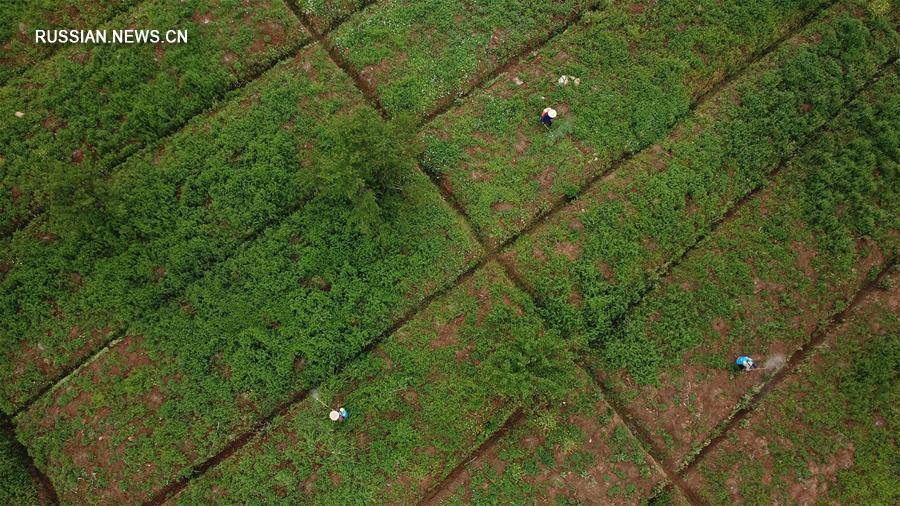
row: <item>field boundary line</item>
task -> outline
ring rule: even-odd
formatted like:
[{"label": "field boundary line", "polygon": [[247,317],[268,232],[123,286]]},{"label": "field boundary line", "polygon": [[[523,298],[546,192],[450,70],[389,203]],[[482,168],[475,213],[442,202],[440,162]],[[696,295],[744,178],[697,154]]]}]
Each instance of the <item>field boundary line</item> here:
[{"label": "field boundary line", "polygon": [[501,437],[513,430],[523,423],[526,419],[525,414],[521,407],[517,407],[507,418],[501,426],[496,430],[473,451],[468,454],[465,458],[459,461],[447,475],[427,490],[425,495],[415,503],[420,505],[429,504],[435,504],[436,497],[444,490],[444,486],[463,473],[467,465],[481,456],[497,445]]},{"label": "field boundary line", "polygon": [[[194,479],[198,478],[237,451],[253,438],[267,429],[275,419],[283,415],[297,403],[305,399],[310,391],[320,384],[294,392],[289,400],[282,403],[268,415],[262,417],[248,429],[244,431],[227,446],[205,461],[193,467],[193,471],[187,477],[179,479],[167,486],[143,504],[147,505],[159,505],[174,496],[183,489]],[[412,320],[434,302],[459,286],[494,259],[487,255],[482,255],[480,259],[474,261],[453,279],[437,289],[405,312],[389,327],[334,368],[329,376],[340,375],[347,366],[370,353],[386,339]],[[190,465],[185,469],[192,469]]]},{"label": "field boundary line", "polygon": [[[729,222],[746,203],[762,192],[772,187],[780,171],[794,160],[798,154],[810,144],[820,137],[823,131],[827,131],[834,119],[843,112],[864,92],[883,77],[885,71],[892,66],[893,58],[880,67],[867,82],[852,94],[836,111],[830,118],[808,135],[806,139],[795,148],[793,152],[786,155],[774,170],[766,174],[767,181],[736,201],[720,219],[713,223],[709,230],[700,236],[679,255],[675,256],[653,275],[647,286],[634,302],[630,303],[619,317],[613,320],[611,326],[616,327],[620,326],[623,320],[657,285],[659,280],[668,277],[673,269],[685,259],[687,255],[721,227]],[[707,504],[702,498],[681,479],[691,464],[691,460],[679,463],[674,469],[669,466],[666,459],[662,458],[663,452],[654,442],[649,432],[637,422],[629,409],[622,404],[619,395],[609,390],[597,379],[595,369],[586,363],[581,364],[590,374],[612,407],[638,437],[645,446],[645,451],[672,471],[669,477],[672,484],[681,490],[692,504]],[[758,400],[752,393],[751,407],[740,408],[716,426],[703,448],[709,447],[711,441],[724,436],[724,431],[739,421],[728,422],[742,410],[749,411]],[[705,453],[702,448],[695,454],[698,461]],[[719,429],[724,422],[728,426],[724,429]],[[738,407],[745,403],[743,398]],[[789,363],[794,361],[793,354]],[[784,367],[779,373],[788,369]],[[893,258],[890,263],[897,262]],[[845,315],[847,309],[841,313]]]},{"label": "field boundary line", "polygon": [[301,25],[310,33],[314,40],[324,48],[332,61],[340,70],[350,77],[359,91],[384,120],[390,120],[390,115],[384,107],[374,89],[362,77],[357,69],[348,63],[328,35],[333,29],[323,32],[317,31],[308,15],[304,13],[295,0],[284,0],[286,5]]},{"label": "field boundary line", "polygon": [[[834,119],[842,113],[864,92],[880,79],[893,63],[893,59],[880,66],[869,80],[856,90],[836,109],[834,113],[818,127],[812,131],[790,152],[784,154],[775,168],[766,174],[766,181],[733,202],[719,219],[713,221],[707,231],[701,234],[679,254],[674,256],[649,276],[647,285],[634,301],[628,305],[621,315],[612,322],[613,327],[620,326],[622,321],[657,285],[659,280],[664,279],[692,251],[714,233],[723,225],[728,223],[748,202],[773,185],[779,173],[794,160],[803,150],[820,137],[823,131],[827,131]],[[611,407],[641,443],[644,451],[663,471],[670,483],[681,491],[691,504],[708,504],[682,480],[682,465],[672,468],[662,456],[663,452],[654,442],[648,431],[636,421],[629,410],[619,402],[619,397],[598,381],[593,367],[582,362],[581,367],[586,370]],[[498,261],[514,284],[531,296],[536,305],[545,306],[533,289],[523,281],[513,265],[501,254]]]},{"label": "field boundary line", "polygon": [[14,452],[18,455],[20,459],[27,463],[29,475],[33,483],[38,487],[39,498],[43,504],[55,505],[59,504],[58,496],[52,482],[44,472],[39,469],[25,446],[18,440],[14,424],[11,418],[5,414],[0,413],[0,431],[6,434],[10,439],[14,448]]},{"label": "field boundary line", "polygon": [[832,314],[824,324],[820,323],[810,336],[809,340],[792,353],[784,366],[773,374],[770,379],[757,386],[740,399],[731,413],[718,423],[710,433],[703,446],[688,455],[679,463],[678,474],[682,476],[697,466],[730,432],[734,427],[752,413],[764,401],[768,394],[790,376],[813,354],[821,349],[824,342],[865,300],[867,296],[881,288],[877,287],[883,278],[888,277],[897,265],[898,258],[894,256],[884,261],[874,279],[867,279],[860,283],[845,308]]},{"label": "field boundary line", "polygon": [[[99,348],[63,370],[38,392],[30,397],[12,412],[11,417],[16,418],[22,413],[28,410],[44,395],[54,390],[70,376],[86,364],[94,361],[95,357],[127,335],[127,328],[120,328],[112,333],[112,337],[103,344]],[[312,40],[301,45],[289,55],[280,59],[253,79],[217,98],[212,106],[188,119],[182,127],[198,116],[215,111],[223,105],[220,101],[224,96],[239,90],[257,80],[274,67],[283,62],[295,57],[304,49],[315,46],[318,41]],[[281,214],[266,222],[239,241],[238,246],[254,241],[271,228],[281,223],[300,208],[305,203],[301,201],[286,208]],[[118,169],[132,157],[166,142],[182,129],[170,133],[165,137],[159,139],[151,146],[146,146],[128,156],[125,160],[111,168],[108,173],[114,172]],[[175,294],[163,297],[159,303],[151,307],[151,311],[155,311],[184,292],[180,291]],[[331,30],[338,28],[352,13],[337,19]],[[217,265],[230,259],[234,254],[230,254],[212,265]],[[375,0],[369,0],[358,13],[373,4]],[[203,275],[193,281],[198,281]]]},{"label": "field boundary line", "polygon": [[453,109],[458,105],[457,101],[463,101],[473,94],[491,83],[500,76],[523,61],[527,55],[543,48],[572,27],[581,23],[588,14],[604,9],[607,5],[600,0],[593,0],[586,5],[571,12],[553,29],[538,35],[533,38],[501,64],[483,73],[476,73],[465,85],[466,89],[453,94],[446,95],[437,100],[432,110],[424,114],[420,122],[420,127],[426,125],[438,117]]},{"label": "field boundary line", "polygon": [[[21,76],[28,71],[55,56],[58,52],[64,48],[64,44],[52,44],[47,54],[41,57],[24,67],[18,72],[0,81],[0,87],[4,87],[11,81]],[[95,21],[99,25],[105,25],[120,16],[135,10],[150,0],[140,0],[135,3],[127,7],[115,9],[102,19]],[[0,40],[0,45],[4,44],[15,37],[14,33],[9,39]],[[23,22],[20,18],[14,22]],[[58,29],[64,29],[64,26],[59,26]],[[85,29],[92,29],[92,27],[85,27]]]},{"label": "field boundary line", "polygon": [[[785,42],[795,36],[834,4],[836,1],[824,6],[819,10],[805,17],[770,44],[763,49],[754,53],[740,66],[730,73],[725,75],[707,90],[702,92],[694,99],[685,112],[677,117],[664,136],[657,137],[655,140],[669,137],[682,121],[689,116],[728,86],[746,74],[749,69],[771,54]],[[498,249],[502,250],[509,246],[521,237],[532,232],[561,211],[567,206],[585,195],[602,179],[617,171],[624,165],[650,148],[653,144],[649,144],[634,151],[624,153],[609,163],[609,167],[589,178],[572,196],[562,195],[553,202],[548,210],[537,215],[520,231],[499,243]],[[587,161],[584,166],[594,165],[593,161]]]},{"label": "field boundary line", "polygon": [[[209,106],[200,110],[186,118],[182,121],[163,131],[159,137],[153,141],[145,144],[134,152],[116,158],[100,174],[104,176],[115,173],[132,158],[167,142],[185,128],[196,118],[208,114],[213,113],[223,106],[223,100],[231,94],[239,91],[257,81],[280,64],[296,57],[303,49],[316,45],[316,40],[311,31],[309,40],[302,40],[295,44],[288,46],[282,55],[274,57],[270,60],[253,65],[253,69],[245,78],[239,79],[228,85],[221,92],[214,95]],[[38,206],[7,229],[0,230],[0,239],[10,237],[26,227],[44,211],[43,206]],[[359,10],[339,17],[330,25],[329,32],[337,28],[355,13],[363,11],[378,0],[366,0]],[[137,7],[148,0],[143,0],[133,7]],[[292,0],[285,0],[286,4]],[[124,10],[119,15],[125,14]]]}]

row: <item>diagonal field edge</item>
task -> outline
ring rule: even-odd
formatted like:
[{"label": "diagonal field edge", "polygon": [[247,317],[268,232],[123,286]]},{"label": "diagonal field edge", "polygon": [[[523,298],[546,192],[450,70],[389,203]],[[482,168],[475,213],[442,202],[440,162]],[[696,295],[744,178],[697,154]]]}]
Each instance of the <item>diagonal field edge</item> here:
[{"label": "diagonal field edge", "polygon": [[[269,427],[275,419],[287,413],[293,405],[305,399],[313,388],[308,388],[294,393],[289,400],[281,404],[274,410],[259,420],[249,429],[243,432],[223,449],[210,458],[194,467],[190,474],[172,483],[153,496],[145,505],[160,505],[186,487],[190,481],[201,476],[244,446],[249,440]],[[386,339],[408,323],[431,304],[470,278],[493,259],[491,255],[483,255],[480,259],[462,272],[454,279],[428,296],[408,311],[387,329],[332,370],[332,376],[341,374],[347,366],[369,354]]]},{"label": "diagonal field edge", "polygon": [[[123,337],[125,329],[119,329],[96,351],[62,370],[59,374],[55,375],[51,381],[14,410],[10,417],[15,418],[32,407],[35,402],[44,395],[55,389],[74,373],[97,358]],[[302,44],[274,62],[252,78],[216,98],[217,101],[227,94],[239,90],[257,80],[270,70],[280,63],[295,57],[301,51],[318,43],[314,41]],[[301,201],[286,208],[281,215],[267,221],[240,241],[238,245],[252,241],[256,239],[271,227],[281,222],[283,216],[289,216],[298,210],[302,205]],[[156,144],[163,143],[176,134],[195,117],[216,110],[221,104],[215,103],[209,108],[191,117],[176,129],[157,140]],[[114,172],[118,169],[132,157],[137,156],[147,148],[142,148],[121,161],[106,172]],[[173,294],[161,299],[151,310],[157,309],[172,300],[177,295]],[[341,25],[352,13],[336,19],[332,25],[331,31]],[[363,10],[370,5],[376,0],[370,0],[363,6]],[[229,259],[230,254],[217,263],[221,263]]]},{"label": "diagonal field edge", "polygon": [[[295,57],[305,48],[315,44],[315,39],[311,42],[302,40],[286,48],[284,54],[277,56],[266,62],[262,62],[253,66],[257,69],[244,77],[228,85],[220,92],[211,97],[211,105],[205,108],[164,130],[158,138],[130,154],[124,155],[110,163],[107,169],[103,170],[102,174],[109,174],[117,172],[130,158],[137,156],[149,148],[167,141],[179,132],[195,118],[214,111],[221,106],[220,100],[232,93],[240,90],[258,80],[269,71],[281,63]],[[38,206],[20,219],[13,223],[11,227],[4,227],[0,232],[0,239],[10,237],[16,232],[24,228],[42,213],[44,207]],[[332,31],[341,25],[352,15],[363,10],[378,0],[366,0],[359,10],[336,18],[329,26],[328,31]],[[290,0],[285,0],[290,7]]]},{"label": "diagonal field edge", "polygon": [[436,504],[435,499],[441,492],[445,490],[447,485],[461,475],[464,471],[466,466],[486,453],[496,446],[502,436],[515,429],[526,420],[525,414],[521,408],[517,408],[496,431],[464,459],[459,462],[443,479],[435,484],[435,486],[429,488],[423,497],[417,504],[424,505],[429,505]]},{"label": "diagonal field edge", "polygon": [[[731,73],[725,76],[708,89],[697,96],[684,113],[675,119],[668,132],[672,132],[685,117],[686,118],[736,80],[744,75],[748,69],[773,52],[787,40],[794,37],[807,26],[821,16],[828,8],[836,3],[836,0],[823,6],[820,10],[809,14],[763,49],[755,52],[744,63]],[[498,249],[502,250],[511,245],[522,236],[529,234],[550,218],[557,214],[569,204],[580,198],[592,189],[600,180],[616,171],[623,165],[649,148],[653,144],[649,144],[635,151],[629,152],[612,161],[606,169],[588,179],[579,190],[570,196],[564,195],[557,199],[546,212],[541,213],[536,216],[519,232],[501,242]],[[591,165],[592,161],[586,164]]]},{"label": "diagonal field edge", "polygon": [[[858,289],[845,309],[832,315],[826,324],[818,326],[812,335],[811,339],[792,354],[785,365],[751,394],[742,398],[735,410],[715,427],[705,445],[694,454],[681,463],[678,475],[682,476],[698,465],[707,454],[726,438],[731,430],[755,410],[770,392],[778,386],[790,375],[813,353],[819,350],[825,340],[861,304],[868,295],[879,289],[878,285],[898,264],[898,258],[895,256],[882,263],[882,268],[876,277],[863,283]],[[697,494],[690,486],[685,484],[692,493]]]},{"label": "diagonal field edge", "polygon": [[0,413],[0,432],[5,433],[12,442],[14,453],[28,465],[28,472],[33,482],[38,486],[39,498],[45,504],[55,505],[59,504],[58,496],[52,483],[46,474],[37,468],[26,447],[20,442],[16,436],[14,425],[12,421],[7,415]]},{"label": "diagonal field edge", "polygon": [[[557,205],[549,212],[537,217],[529,226],[505,241],[498,248],[486,248],[482,236],[473,234],[486,252],[481,259],[464,271],[451,282],[433,293],[407,312],[403,317],[334,370],[337,375],[350,363],[369,353],[389,336],[438,298],[444,295],[470,277],[479,269],[491,261],[498,261],[506,272],[511,272],[499,253],[504,248],[560,210],[566,202]],[[210,458],[193,468],[191,473],[166,486],[144,504],[149,505],[160,505],[176,495],[195,479],[200,477],[246,445],[254,436],[268,428],[275,419],[283,415],[296,403],[306,398],[310,388],[295,393],[290,400],[280,405],[267,416],[263,417],[248,430],[243,432],[223,449]],[[702,94],[689,108],[688,113],[742,74],[751,66],[798,32],[827,9],[827,5],[820,10],[810,14],[761,51],[754,54],[747,63]],[[468,216],[450,191],[437,185],[447,202],[460,214],[469,229],[474,230]],[[328,51],[334,63],[352,77],[355,73],[344,61],[337,51]],[[305,26],[311,24],[293,0],[284,0]],[[516,276],[510,280],[529,295],[535,293]],[[640,151],[621,158],[605,172],[613,171]],[[380,104],[376,94],[368,95],[366,85],[359,90],[375,104]],[[573,200],[601,178],[602,174],[589,181]],[[323,34],[319,34],[318,41],[333,47]],[[486,77],[479,86],[494,79],[495,75]],[[644,450],[655,461],[659,461],[653,454]],[[354,78],[358,86],[361,80]],[[620,418],[627,420],[617,411]],[[552,36],[543,42],[551,41]]]},{"label": "diagonal field edge", "polygon": [[364,80],[358,71],[345,60],[338,49],[327,35],[327,32],[321,32],[316,29],[309,16],[297,5],[296,0],[284,0],[287,6],[301,24],[311,35],[315,41],[325,49],[333,63],[342,71],[350,77],[359,91],[384,120],[389,120],[390,116],[372,87]]},{"label": "diagonal field edge", "polygon": [[[20,76],[32,68],[53,57],[64,45],[60,44],[52,44],[49,48],[47,53],[41,56],[30,63],[20,68],[20,70],[4,79],[0,80],[0,86],[4,86],[12,80]],[[133,11],[140,7],[150,0],[141,0],[132,5],[114,9],[101,19],[96,20],[98,24],[104,24],[125,13]],[[14,34],[10,39],[0,40],[0,44],[4,44],[16,36]],[[21,18],[17,21],[21,22]]]},{"label": "diagonal field edge", "polygon": [[[734,202],[719,220],[714,221],[706,232],[699,235],[695,241],[650,276],[651,280],[643,291],[626,308],[620,317],[613,320],[612,326],[619,326],[623,319],[655,286],[657,280],[667,277],[673,268],[677,265],[694,249],[723,225],[730,221],[743,206],[766,188],[770,187],[775,177],[799,153],[819,136],[841,112],[845,110],[856,98],[881,78],[886,70],[891,67],[895,59],[891,59],[880,67],[868,81],[845,100],[827,120],[814,130],[790,153],[786,154],[775,168],[766,175],[767,182],[758,186]],[[595,371],[588,364],[579,364],[586,370],[602,392],[612,408],[641,443],[645,452],[663,471],[669,481],[682,491],[691,504],[705,504],[706,502],[681,479],[681,470],[670,467],[665,459],[661,459],[662,451],[652,441],[649,433],[641,426],[635,422],[630,412],[618,402],[617,396],[596,381]],[[498,261],[513,284],[531,296],[536,305],[544,306],[538,295],[522,278],[504,256],[498,255]],[[426,502],[434,498],[449,479],[446,479],[428,494]]]},{"label": "diagonal field edge", "polygon": [[[613,327],[619,326],[628,314],[656,285],[656,281],[667,277],[676,266],[693,250],[723,225],[729,222],[744,205],[765,189],[771,187],[773,180],[778,174],[802,149],[806,147],[825,130],[827,126],[861,94],[881,78],[887,69],[891,67],[896,58],[892,58],[887,62],[859,89],[848,98],[827,121],[811,133],[796,149],[794,153],[789,155],[772,171],[766,177],[768,182],[754,189],[736,202],[720,219],[713,223],[712,227],[679,255],[673,258],[658,271],[655,280],[651,282],[612,324]],[[682,480],[683,473],[690,467],[690,462],[681,464],[673,470],[662,457],[663,453],[662,449],[656,445],[648,431],[636,421],[630,410],[622,403],[620,397],[596,380],[595,369],[586,363],[582,365],[587,369],[611,406],[643,443],[647,452],[663,465],[673,484],[677,486],[692,503],[705,504],[706,502]],[[730,415],[723,423],[727,423],[725,429],[714,429],[713,434],[726,430],[736,423],[727,421],[738,416],[742,419],[751,408],[743,408]],[[843,318],[846,314],[846,310],[832,317],[832,323],[837,318]],[[715,441],[720,436],[725,437],[724,433],[714,436]],[[705,452],[701,449],[698,460]],[[755,397],[752,406],[759,398]],[[820,342],[825,337],[819,337]],[[793,354],[790,360],[794,361]]]}]

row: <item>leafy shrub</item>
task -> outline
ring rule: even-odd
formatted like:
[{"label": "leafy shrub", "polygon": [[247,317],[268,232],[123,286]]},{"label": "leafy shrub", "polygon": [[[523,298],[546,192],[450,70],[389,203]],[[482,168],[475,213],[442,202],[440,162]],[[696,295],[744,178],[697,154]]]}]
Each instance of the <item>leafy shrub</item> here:
[{"label": "leafy shrub", "polygon": [[316,194],[322,197],[349,204],[353,208],[347,225],[367,234],[381,220],[382,204],[389,195],[403,190],[406,173],[415,169],[415,159],[421,151],[420,145],[416,140],[414,123],[411,118],[401,118],[388,122],[383,121],[372,109],[364,108],[347,115],[335,116],[326,121],[315,153],[312,176]]}]

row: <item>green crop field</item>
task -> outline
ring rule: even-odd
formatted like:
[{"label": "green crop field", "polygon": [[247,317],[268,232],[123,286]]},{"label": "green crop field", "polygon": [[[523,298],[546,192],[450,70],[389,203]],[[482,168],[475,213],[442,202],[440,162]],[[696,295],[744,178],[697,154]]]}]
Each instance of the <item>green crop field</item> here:
[{"label": "green crop field", "polygon": [[[900,301],[900,3],[894,0],[627,0],[11,0],[0,15],[0,504],[898,504]],[[37,35],[57,30],[184,32],[188,40],[49,43]],[[758,368],[743,372],[734,363],[739,355],[751,355]],[[546,106],[559,112],[550,126],[539,121]]]}]

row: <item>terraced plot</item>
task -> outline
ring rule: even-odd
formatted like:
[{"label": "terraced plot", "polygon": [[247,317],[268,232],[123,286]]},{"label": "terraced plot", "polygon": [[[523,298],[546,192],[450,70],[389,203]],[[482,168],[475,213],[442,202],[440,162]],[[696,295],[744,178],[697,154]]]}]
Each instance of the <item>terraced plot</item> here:
[{"label": "terraced plot", "polygon": [[[605,339],[595,369],[647,433],[660,453],[676,468],[712,436],[717,425],[739,407],[743,397],[758,388],[800,348],[810,341],[866,282],[895,260],[900,249],[900,199],[896,160],[880,149],[879,140],[895,139],[900,127],[896,114],[898,76],[894,68],[831,124],[828,132],[810,146],[778,176],[772,186],[741,207],[731,219],[702,243]],[[742,354],[754,354],[765,369],[750,374],[737,374],[732,359]]]},{"label": "terraced plot", "polygon": [[347,62],[377,96],[390,114],[423,117],[435,110],[444,107],[519,54],[540,43],[578,17],[580,13],[597,4],[597,0],[562,0],[554,2],[522,2],[518,1],[472,2],[457,0],[386,0],[355,16],[336,31],[333,38],[336,48]]},{"label": "terraced plot", "polygon": [[687,476],[688,483],[711,503],[744,502],[761,504],[839,502],[845,503],[892,504],[900,499],[895,483],[897,444],[897,420],[895,407],[900,395],[896,381],[896,372],[900,363],[900,277],[896,270],[864,297],[843,323],[833,329],[807,360],[766,396],[762,404],[722,440]]},{"label": "terraced plot", "polygon": [[[502,388],[509,381],[524,380],[538,371],[507,371],[498,366],[508,354],[529,353],[521,348],[559,337],[545,332],[526,295],[513,288],[496,265],[489,265],[439,299],[338,376],[328,379],[318,388],[324,402],[334,408],[345,405],[350,415],[347,421],[336,426],[327,419],[328,408],[311,397],[298,404],[228,461],[192,484],[172,502],[182,504],[209,502],[268,503],[275,502],[329,504],[343,501],[403,504],[413,503],[500,426],[514,411],[510,401],[521,393]],[[553,367],[564,370],[572,367],[563,354]]]},{"label": "terraced plot", "polygon": [[[177,4],[148,0],[135,4],[107,23],[190,24],[193,41],[186,46],[66,47],[26,65],[0,91],[0,156],[0,402],[12,419],[0,437],[0,502],[84,504],[378,503],[671,504],[803,501],[896,502],[892,468],[894,388],[876,388],[896,377],[894,298],[874,288],[891,286],[900,240],[898,20],[891,1],[714,2],[370,0],[187,1]],[[378,225],[359,230],[354,197],[361,187],[377,201]],[[377,189],[366,185],[382,159],[398,160],[404,175]],[[409,118],[426,148],[423,156],[384,156],[402,134],[404,153],[416,151]],[[766,368],[742,375],[731,366],[741,352],[757,357]],[[733,457],[740,444],[767,437],[754,462]],[[547,104],[562,112],[549,131],[536,118]],[[327,412],[343,405],[351,418],[332,424]],[[31,17],[19,3],[6,16]]]},{"label": "terraced plot", "polygon": [[54,0],[37,2],[25,0],[8,0],[0,11],[0,48],[4,52],[0,58],[0,84],[23,72],[36,63],[54,53],[58,47],[35,43],[35,30],[72,29],[94,29],[105,21],[139,3],[139,0],[110,0],[99,2],[80,0]]},{"label": "terraced plot", "polygon": [[636,504],[652,497],[653,488],[664,479],[664,475],[608,404],[587,375],[580,373],[573,387],[563,401],[524,417],[501,434],[446,482],[428,502],[432,504],[592,504]]},{"label": "terraced plot", "polygon": [[331,202],[312,199],[278,226],[268,230],[184,291],[179,298],[129,324],[127,337],[40,400],[17,419],[19,432],[42,469],[49,474],[63,500],[79,502],[96,495],[110,501],[141,501],[211,457],[293,397],[293,393],[312,387],[387,331],[417,304],[462,273],[479,250],[424,176],[416,176],[403,194],[389,203],[390,219],[383,233],[363,242],[343,226],[346,217],[335,213]]},{"label": "terraced plot", "polygon": [[39,218],[14,239],[10,267],[3,277],[2,319],[6,352],[0,368],[11,380],[2,385],[4,411],[17,410],[69,368],[84,359],[133,322],[178,294],[217,263],[231,256],[239,246],[302,205],[311,193],[302,176],[322,127],[303,119],[316,113],[346,114],[365,105],[362,97],[319,48],[311,46],[290,61],[276,67],[212,115],[200,117],[156,149],[131,158],[98,189],[104,196],[105,208],[84,215],[93,226],[74,235]]},{"label": "terraced plot", "polygon": [[[832,2],[719,2],[711,0],[698,3],[686,1],[663,2],[650,6],[615,0],[511,70],[452,114],[445,115],[427,128],[423,134],[429,145],[423,164],[451,188],[482,236],[497,244],[509,238],[559,201],[574,196],[588,181],[612,168],[622,157],[640,150],[666,134],[694,105],[698,99],[759,54],[780,37]],[[550,131],[540,125],[537,118],[546,106],[554,106],[561,114]]]},{"label": "terraced plot", "polygon": [[188,44],[150,44],[69,46],[59,50],[56,54],[0,88],[0,153],[2,157],[2,193],[0,197],[0,229],[5,235],[25,225],[38,210],[56,206],[55,219],[72,221],[72,216],[59,216],[103,202],[92,186],[126,158],[183,126],[188,119],[210,108],[217,99],[308,42],[308,35],[280,1],[251,7],[232,1],[221,7],[211,0],[196,0],[174,3],[161,0],[150,0],[100,28],[149,27],[164,30],[176,27],[189,32]]},{"label": "terraced plot", "polygon": [[879,18],[863,16],[862,20],[843,3],[763,60],[695,111],[669,137],[625,163],[579,198],[508,248],[507,258],[546,307],[545,315],[555,328],[583,335],[587,341],[603,340],[629,306],[643,295],[662,269],[709,231],[738,200],[765,183],[771,173],[839,112],[896,54],[898,35]]}]

